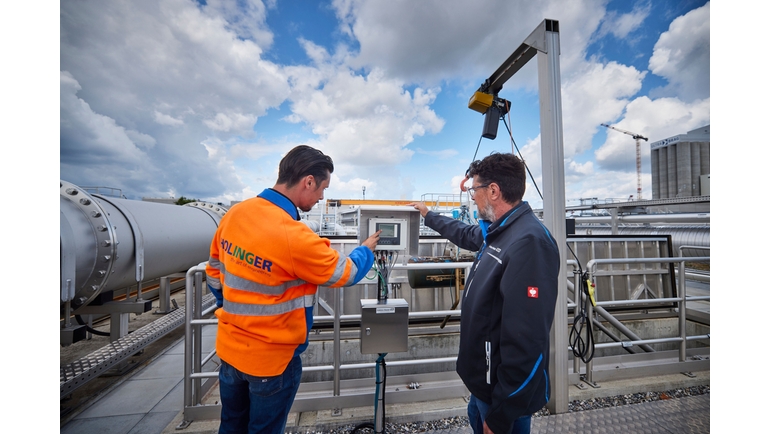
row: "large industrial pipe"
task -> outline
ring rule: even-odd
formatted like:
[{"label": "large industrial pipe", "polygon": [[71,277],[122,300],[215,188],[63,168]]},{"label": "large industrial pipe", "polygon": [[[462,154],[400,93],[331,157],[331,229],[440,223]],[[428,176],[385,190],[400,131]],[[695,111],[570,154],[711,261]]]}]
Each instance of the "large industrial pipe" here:
[{"label": "large industrial pipe", "polygon": [[[671,235],[672,239],[672,246],[673,254],[677,255],[678,249],[683,246],[710,247],[710,226],[705,226],[670,225],[672,226],[627,226],[618,228],[618,235]],[[576,225],[576,235],[612,235],[612,228],[605,226],[580,226]],[[689,257],[704,256],[704,251],[700,249],[691,249],[685,248],[682,252],[683,257]]]},{"label": "large industrial pipe", "polygon": [[226,208],[218,205],[196,202],[183,206],[125,199],[90,193],[71,183],[60,180],[60,259],[61,281],[60,299],[63,309],[67,301],[73,315],[103,292],[125,288],[145,280],[149,280],[184,271],[208,259],[210,243]]}]

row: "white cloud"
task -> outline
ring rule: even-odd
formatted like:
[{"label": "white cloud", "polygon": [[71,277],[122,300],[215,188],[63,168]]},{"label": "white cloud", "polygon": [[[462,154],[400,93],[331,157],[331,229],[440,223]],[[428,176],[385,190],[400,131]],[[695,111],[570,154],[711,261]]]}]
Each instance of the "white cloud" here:
[{"label": "white cloud", "polygon": [[[647,137],[648,141],[641,141],[641,149],[643,157],[643,163],[642,168],[644,172],[650,172],[650,143],[670,137],[677,134],[681,134],[710,123],[710,99],[687,103],[675,98],[661,98],[653,101],[647,97],[638,97],[627,106],[624,119],[613,126]],[[599,166],[608,170],[630,170],[636,174],[636,147],[635,140],[629,135],[614,131],[609,131],[606,142],[595,152],[596,160]]]},{"label": "white cloud", "polygon": [[582,51],[603,14],[605,0],[578,0],[568,2],[557,0],[535,2],[527,0],[495,0],[480,2],[461,0],[425,0],[418,2],[407,0],[334,0],[333,5],[340,20],[342,31],[356,38],[361,51],[351,63],[355,66],[383,68],[388,75],[411,81],[429,83],[449,78],[456,79],[486,77],[499,66],[544,18],[559,20],[560,24],[563,63],[569,64],[582,57]]},{"label": "white cloud", "polygon": [[143,153],[130,138],[125,128],[116,124],[114,119],[94,112],[88,104],[75,94],[82,88],[69,72],[63,70],[60,74],[60,103],[62,115],[61,122],[61,139],[72,146],[63,147],[61,157],[65,162],[84,159],[91,155],[97,155],[103,160],[111,163],[123,163],[129,165],[139,164],[143,157]]},{"label": "white cloud", "polygon": [[183,120],[175,118],[169,115],[161,113],[156,110],[154,113],[155,115],[154,120],[158,123],[162,125],[175,126],[179,126],[184,124]]},{"label": "white cloud", "polygon": [[633,67],[611,62],[604,64],[592,61],[583,64],[578,68],[566,74],[562,89],[564,142],[565,156],[569,158],[589,150],[592,145],[592,137],[601,128],[600,124],[618,118],[622,113],[629,101],[628,98],[636,94],[641,88],[645,72],[640,72]]},{"label": "white cloud", "polygon": [[217,113],[212,119],[203,119],[203,124],[210,128],[211,130],[225,132],[248,133],[257,120],[257,116],[253,114],[235,113]]},{"label": "white cloud", "polygon": [[709,97],[710,81],[710,2],[703,6],[673,20],[668,31],[663,33],[655,45],[653,54],[650,59],[649,66],[651,72],[667,79],[669,83],[665,88],[659,91],[658,95],[665,96],[676,96],[686,101],[692,101]]},{"label": "white cloud", "polygon": [[636,4],[631,13],[621,14],[613,11],[608,13],[603,20],[598,32],[598,38],[608,34],[612,34],[617,38],[622,39],[627,38],[629,34],[639,29],[644,21],[650,14],[652,7],[650,1],[642,4]]},{"label": "white cloud", "polygon": [[68,71],[61,71],[60,79],[60,178],[80,186],[95,186],[119,188],[141,182],[144,175],[159,176],[150,168],[146,168],[143,163],[148,157],[146,152],[154,147],[155,141],[152,137],[133,130],[128,130],[109,117],[95,112],[85,101],[76,95],[82,88]]},{"label": "white cloud", "polygon": [[239,38],[255,40],[259,46],[266,48],[272,44],[273,40],[273,36],[271,32],[267,30],[265,22],[268,8],[275,8],[275,0],[270,0],[267,7],[261,0],[207,0],[203,9],[213,20],[225,20],[224,28],[235,33]]},{"label": "white cloud", "polygon": [[[88,1],[62,2],[60,10],[60,65],[82,86],[77,95],[91,110],[129,131],[135,148],[146,149],[152,144],[152,153],[134,155],[138,165],[131,174],[137,181],[129,182],[109,173],[99,160],[89,155],[80,155],[79,176],[87,184],[107,182],[103,178],[139,195],[176,191],[189,197],[213,197],[242,191],[244,187],[234,174],[234,163],[221,172],[211,171],[203,141],[209,138],[227,141],[234,135],[249,136],[258,118],[283,102],[289,93],[289,85],[280,67],[262,58],[262,54],[272,41],[272,34],[265,24],[265,9],[260,1],[209,1],[205,7],[188,0]],[[62,155],[71,155],[83,145],[63,139],[61,143]],[[73,118],[74,105],[62,107],[62,120]],[[69,166],[62,162],[62,173],[67,173]],[[106,146],[116,148],[118,141]]]},{"label": "white cloud", "polygon": [[331,56],[323,49],[305,40],[306,52],[315,59],[316,65],[312,67],[299,66],[286,68],[292,88],[290,99],[293,113],[287,120],[306,123],[320,139],[322,149],[340,162],[362,166],[394,165],[408,161],[414,153],[405,147],[417,137],[440,131],[444,123],[430,107],[440,89],[415,88],[412,92],[405,90],[405,84],[399,80],[386,77],[378,68],[364,75],[356,75],[349,65],[344,64],[345,57]]}]

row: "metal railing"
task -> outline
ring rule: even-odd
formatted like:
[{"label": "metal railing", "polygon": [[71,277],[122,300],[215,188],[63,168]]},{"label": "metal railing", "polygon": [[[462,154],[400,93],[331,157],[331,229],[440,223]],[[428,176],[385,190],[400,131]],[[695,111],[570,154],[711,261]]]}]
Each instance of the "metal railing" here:
[{"label": "metal railing", "polygon": [[[204,372],[202,367],[217,354],[214,350],[202,358],[202,347],[201,330],[203,326],[217,324],[217,319],[204,319],[216,308],[212,306],[207,309],[202,307],[203,280],[202,276],[205,271],[205,262],[188,270],[186,277],[186,292],[185,296],[186,310],[184,364],[184,413],[180,428],[195,420],[219,418],[220,404],[203,404],[203,398],[211,384],[202,385],[202,380],[206,379],[215,380],[218,376],[217,371]],[[314,316],[314,322],[332,319],[334,323],[333,340],[333,351],[334,359],[332,365],[303,366],[303,372],[333,371],[335,375],[329,391],[320,394],[317,387],[308,387],[302,383],[292,411],[311,409],[336,408],[361,402],[362,396],[371,396],[373,391],[351,390],[343,390],[341,386],[340,371],[367,368],[375,369],[376,363],[354,363],[342,364],[340,358],[341,348],[340,321],[360,321],[361,315],[342,315],[340,302],[344,288],[337,288],[333,304],[334,316]],[[461,395],[465,390],[454,372],[449,376],[440,376],[436,379],[441,384],[433,388],[426,388],[420,393],[412,393],[418,402],[426,400],[430,389],[432,396],[437,396],[437,389],[444,389],[439,394],[455,391]],[[389,366],[403,366],[437,364],[456,361],[458,356],[391,361]],[[439,310],[435,311],[409,312],[409,319],[458,317],[461,310]],[[432,263],[394,264],[393,270],[428,269],[436,269],[438,264]],[[440,263],[443,269],[450,268],[469,269],[472,262]],[[411,402],[394,396],[389,396],[389,402]],[[310,398],[303,400],[304,386],[312,392]],[[329,386],[328,382],[320,382],[322,387]],[[320,400],[326,400],[326,404],[322,405]]]},{"label": "metal railing", "polygon": [[[578,308],[579,303],[585,303],[589,319],[599,315],[621,330],[629,339],[596,344],[596,349],[642,347],[663,343],[680,343],[678,356],[672,359],[668,351],[647,351],[643,354],[628,355],[629,360],[642,361],[647,367],[634,366],[606,371],[597,368],[595,362],[606,358],[615,363],[624,356],[598,357],[585,364],[582,371],[579,358],[573,357],[573,373],[568,375],[568,383],[581,388],[584,382],[596,387],[598,379],[605,380],[637,377],[654,374],[689,371],[709,370],[709,360],[696,353],[692,360],[688,360],[687,342],[698,340],[709,340],[709,334],[688,336],[686,332],[686,302],[708,300],[710,296],[686,297],[684,262],[708,262],[710,257],[690,257],[668,258],[643,258],[593,259],[586,264],[591,281],[598,275],[597,266],[605,264],[679,263],[679,294],[675,297],[629,300],[598,301],[593,307],[578,290],[581,278],[576,261],[567,261],[568,269],[572,267],[574,300],[569,300],[564,312]],[[203,404],[203,397],[219,375],[216,371],[204,372],[202,367],[217,356],[213,350],[204,357],[202,349],[201,331],[204,326],[216,324],[218,320],[204,318],[215,309],[212,294],[203,297],[205,262],[190,269],[186,275],[186,307],[184,372],[184,413],[182,426],[196,420],[218,418],[221,406],[217,404]],[[344,288],[335,288],[332,306],[333,315],[315,316],[314,321],[333,321],[333,364],[302,367],[304,372],[333,372],[333,381],[302,383],[292,411],[303,411],[361,406],[362,398],[372,398],[374,389],[366,387],[374,379],[341,380],[340,372],[365,368],[374,370],[376,363],[341,363],[341,321],[350,322],[360,321],[361,314],[343,315],[341,305]],[[608,313],[607,309],[622,307],[648,308],[674,306],[678,309],[679,336],[648,339],[639,338]],[[424,378],[422,390],[386,390],[390,402],[416,402],[468,394],[455,372],[438,373],[413,375],[408,378]],[[470,270],[471,262],[413,263],[395,265],[394,269],[408,270],[413,269],[456,268]],[[437,364],[457,361],[457,356],[390,361],[390,366],[410,366]],[[409,312],[409,319],[459,317],[460,305],[457,310],[444,310]],[[567,358],[572,347],[557,350],[557,356]],[[682,246],[679,250],[689,248],[693,246]],[[660,270],[650,269],[656,275]]]},{"label": "metal railing", "polygon": [[[598,272],[597,267],[604,264],[650,264],[673,263],[679,264],[678,278],[680,291],[677,297],[665,297],[652,299],[597,301],[594,305],[582,295],[581,302],[585,304],[588,319],[596,322],[595,313],[599,314],[623,333],[630,339],[613,342],[595,344],[594,349],[641,347],[648,354],[655,353],[649,345],[667,343],[679,343],[676,360],[666,359],[663,351],[653,355],[632,355],[627,358],[631,360],[649,362],[648,369],[650,373],[669,373],[709,369],[709,361],[695,351],[693,360],[688,360],[687,342],[691,341],[711,339],[709,334],[688,336],[686,326],[687,301],[709,301],[711,296],[686,296],[686,283],[685,262],[708,262],[711,257],[682,257],[682,249],[695,248],[709,250],[707,247],[681,246],[679,258],[635,258],[613,259],[593,259],[586,264],[590,282],[594,282]],[[667,307],[675,305],[678,316],[678,336],[644,339],[638,337],[607,312],[606,308],[653,307]],[[603,379],[612,379],[629,378],[640,374],[639,366],[622,369],[617,366],[611,371],[605,371]],[[584,375],[579,378],[596,388],[595,357],[586,363]],[[574,356],[573,367],[574,373],[580,373],[580,358]],[[616,364],[624,356],[615,356],[613,359]],[[636,370],[636,374],[630,374],[629,370]],[[572,352],[574,347],[568,347]]]}]

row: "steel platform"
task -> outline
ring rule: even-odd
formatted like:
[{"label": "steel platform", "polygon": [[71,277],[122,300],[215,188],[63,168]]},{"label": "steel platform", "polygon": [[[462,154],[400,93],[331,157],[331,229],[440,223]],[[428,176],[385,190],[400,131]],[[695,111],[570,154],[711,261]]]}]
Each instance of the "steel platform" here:
[{"label": "steel platform", "polygon": [[[607,434],[623,433],[646,434],[698,434],[710,432],[710,394],[648,402],[637,404],[539,417],[533,417],[531,425],[531,434],[588,433]],[[474,432],[469,426],[446,430],[430,431],[426,434],[469,434]]]}]

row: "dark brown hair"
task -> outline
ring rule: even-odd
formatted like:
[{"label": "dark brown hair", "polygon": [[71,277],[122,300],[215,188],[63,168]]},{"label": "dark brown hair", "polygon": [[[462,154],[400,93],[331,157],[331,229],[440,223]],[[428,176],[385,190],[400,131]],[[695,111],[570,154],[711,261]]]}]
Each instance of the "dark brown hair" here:
[{"label": "dark brown hair", "polygon": [[312,175],[318,184],[325,181],[334,170],[334,166],[331,158],[320,151],[309,146],[301,145],[292,149],[281,161],[279,165],[279,173],[277,183],[287,185],[287,187],[291,187],[298,183],[301,179],[308,175]]},{"label": "dark brown hair", "polygon": [[506,202],[513,204],[521,200],[524,194],[525,188],[526,176],[524,163],[515,155],[508,153],[503,154],[495,152],[481,160],[476,160],[470,164],[468,174],[469,177],[477,177],[479,184],[495,183],[500,187],[503,198]]}]

